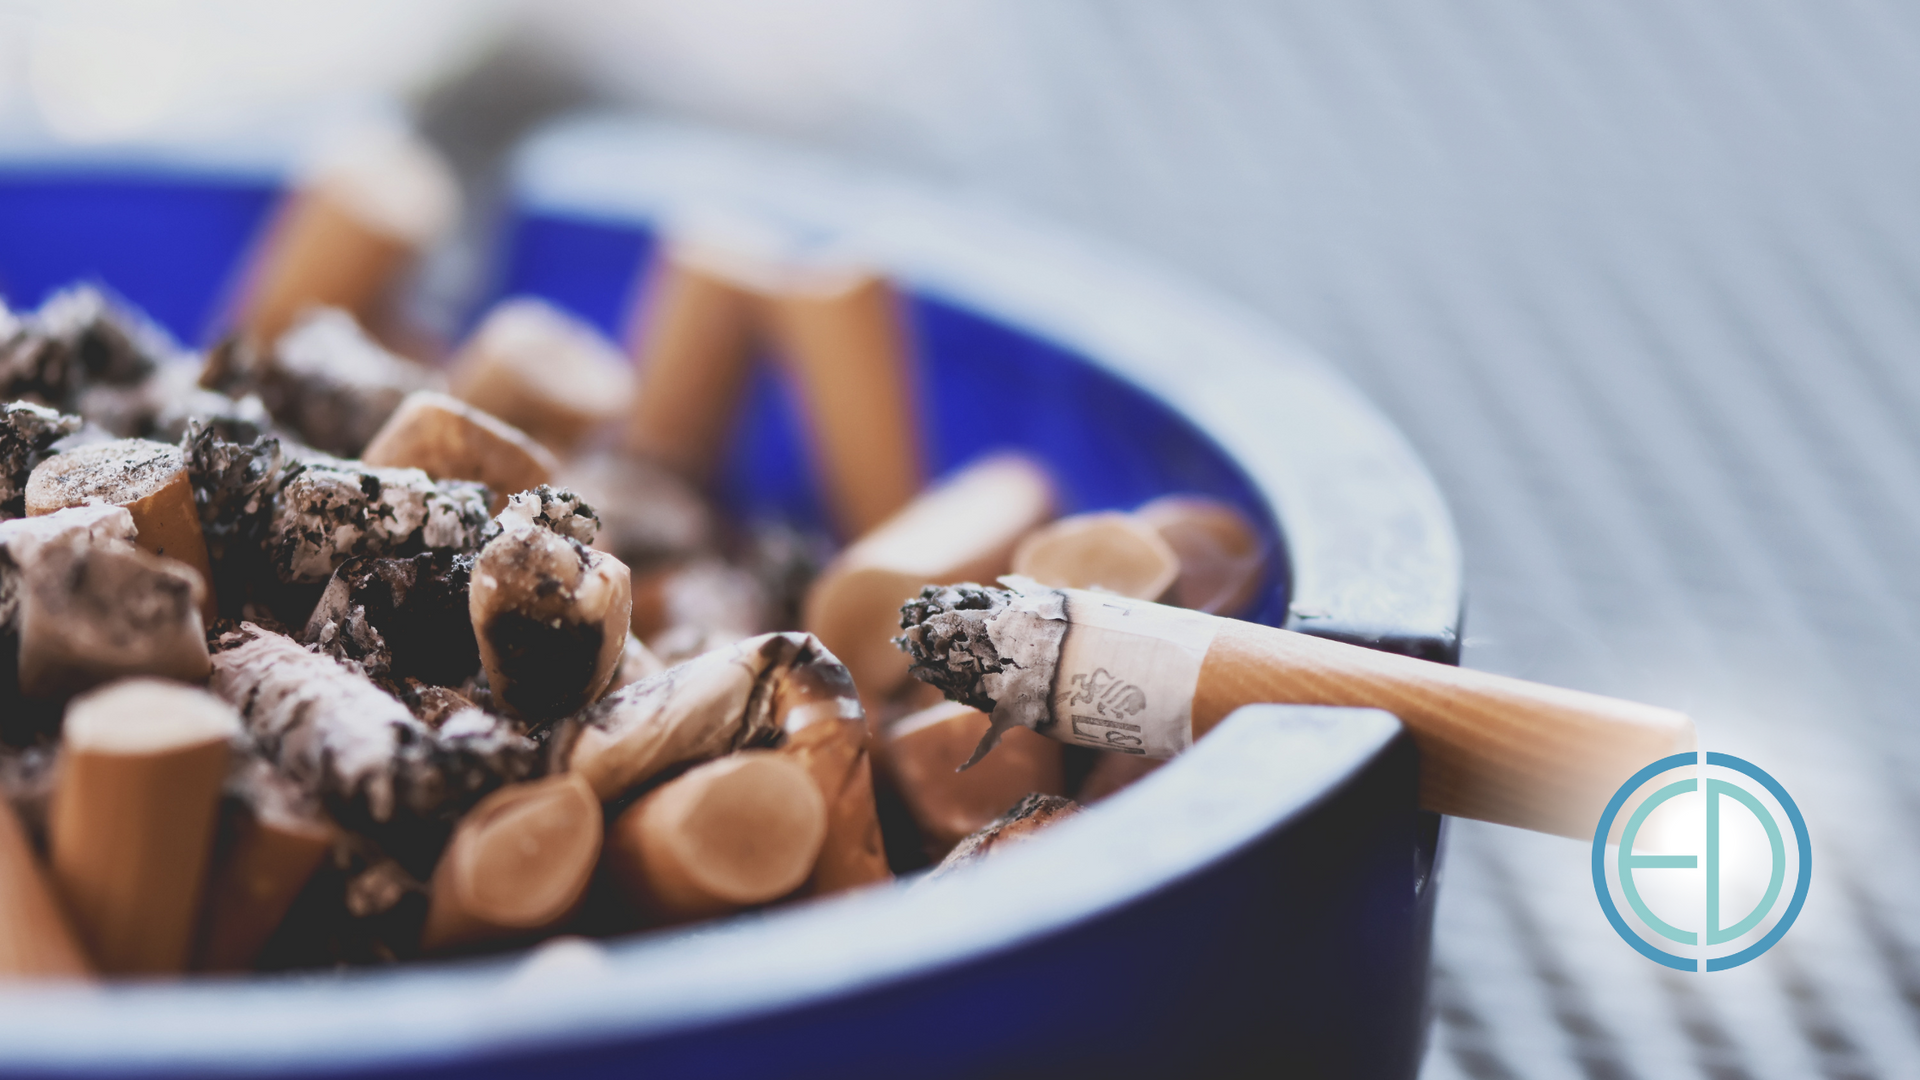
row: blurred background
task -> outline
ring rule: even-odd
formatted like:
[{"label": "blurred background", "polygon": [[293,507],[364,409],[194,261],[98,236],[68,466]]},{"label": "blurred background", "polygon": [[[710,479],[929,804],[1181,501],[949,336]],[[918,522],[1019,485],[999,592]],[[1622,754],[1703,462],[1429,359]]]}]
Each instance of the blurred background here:
[{"label": "blurred background", "polygon": [[1815,882],[1801,921],[1772,953],[1734,972],[1687,976],[1650,965],[1614,936],[1592,898],[1585,845],[1466,821],[1454,824],[1438,933],[1429,1078],[1920,1076],[1920,438],[1920,44],[1920,8],[1881,0],[1497,3],[1014,2],[548,0],[0,1],[0,146],[8,156],[119,154],[184,143],[295,147],[350,116],[403,111],[455,162],[473,195],[460,241],[435,254],[417,286],[420,318],[451,329],[483,276],[503,154],[539,121],[588,104],[617,104],[749,130],[989,196],[1135,247],[1270,315],[1363,387],[1411,437],[1446,490],[1464,540],[1469,582],[1466,665],[1689,710],[1707,746],[1757,761],[1795,794],[1816,838]]}]

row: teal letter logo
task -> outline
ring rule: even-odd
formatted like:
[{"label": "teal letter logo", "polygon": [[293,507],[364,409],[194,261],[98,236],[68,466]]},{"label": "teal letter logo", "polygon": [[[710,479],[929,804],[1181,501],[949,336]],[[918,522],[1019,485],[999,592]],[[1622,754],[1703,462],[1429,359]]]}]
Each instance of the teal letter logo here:
[{"label": "teal letter logo", "polygon": [[[1789,929],[1804,903],[1812,869],[1809,837],[1800,811],[1778,782],[1758,767],[1732,755],[1686,753],[1659,760],[1639,772],[1617,791],[1599,821],[1591,856],[1594,881],[1601,907],[1618,933],[1639,952],[1658,963],[1681,970],[1716,971],[1738,966],[1766,952]],[[1699,851],[1689,854],[1636,851],[1649,820],[1679,796],[1689,796],[1698,813]],[[1693,890],[1699,893],[1698,930],[1675,926],[1642,895],[1652,880],[1668,902],[1665,915],[1674,916],[1674,899],[1691,900]],[[1667,780],[1638,803],[1621,829],[1609,879],[1609,838],[1616,820],[1630,800],[1666,774],[1686,771],[1695,775]],[[1736,859],[1727,859],[1723,841],[1737,817],[1746,819],[1734,832],[1745,840]],[[1724,905],[1730,869],[1743,887],[1735,906],[1750,905],[1743,911],[1728,912]],[[1669,808],[1669,835],[1678,830],[1686,841],[1694,823],[1675,806]],[[1794,868],[1795,888],[1784,906],[1780,902],[1791,864]],[[1627,920],[1614,900],[1617,890],[1638,923]]]}]

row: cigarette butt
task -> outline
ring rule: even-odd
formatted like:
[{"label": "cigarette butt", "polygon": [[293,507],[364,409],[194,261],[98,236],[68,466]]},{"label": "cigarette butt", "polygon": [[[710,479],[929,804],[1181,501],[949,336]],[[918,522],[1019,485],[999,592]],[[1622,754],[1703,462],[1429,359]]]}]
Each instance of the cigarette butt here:
[{"label": "cigarette butt", "polygon": [[123,676],[148,675],[194,682],[205,680],[211,668],[200,610],[205,581],[186,565],[131,547],[63,543],[45,545],[34,556],[18,606],[18,675],[21,692],[34,697],[58,697]]},{"label": "cigarette butt", "polygon": [[599,800],[582,777],[562,775],[501,788],[480,802],[461,821],[432,879],[432,902],[422,936],[422,949],[439,951],[491,940],[524,938],[558,926],[577,908],[591,879],[602,848],[602,812]]},{"label": "cigarette butt", "polygon": [[840,553],[814,581],[806,600],[802,624],[846,664],[863,696],[874,701],[898,689],[907,679],[907,661],[890,643],[899,628],[899,607],[929,582],[989,581],[1006,572],[1019,539],[1052,516],[1055,491],[1045,471],[1027,459],[1004,454],[973,463],[922,494],[881,525]]},{"label": "cigarette butt", "polygon": [[217,613],[207,549],[184,456],[178,446],[130,438],[85,446],[48,458],[33,470],[26,487],[25,506],[28,516],[46,515],[65,508],[104,503],[126,508],[137,529],[136,544],[155,554],[179,560],[198,573],[204,586],[199,602],[203,621],[211,623]]},{"label": "cigarette butt", "polygon": [[1023,797],[991,823],[963,839],[927,877],[933,879],[979,862],[1033,836],[1043,829],[1078,812],[1082,808],[1070,799],[1055,795],[1032,793]]},{"label": "cigarette butt", "polygon": [[612,680],[627,640],[631,614],[631,583],[628,568],[613,556],[583,546],[593,535],[573,528],[581,513],[556,522],[552,516],[569,494],[545,488],[513,495],[506,510],[494,520],[501,531],[481,549],[473,568],[468,607],[495,704],[513,715],[538,724],[569,715],[600,697]]},{"label": "cigarette butt", "polygon": [[440,388],[439,372],[395,353],[374,339],[351,314],[336,308],[316,308],[300,316],[288,330],[272,341],[271,351],[249,368],[244,381],[227,391],[235,394],[243,388],[255,392],[276,421],[292,429],[308,446],[345,458],[356,458],[406,397],[416,390]]},{"label": "cigarette butt", "polygon": [[[1092,805],[1119,792],[1165,764],[1165,760],[1111,751],[1096,751],[1095,761],[1082,783],[1075,797],[1083,805]],[[1008,732],[1009,736],[1026,733],[1024,728],[1019,732]],[[997,753],[982,761],[982,766]]]},{"label": "cigarette butt", "polygon": [[248,274],[248,283],[238,325],[258,341],[272,341],[311,306],[336,306],[367,317],[382,293],[427,245],[448,229],[459,215],[460,194],[450,168],[432,149],[408,133],[384,129],[362,132],[332,148],[301,187],[286,198]]},{"label": "cigarette butt", "polygon": [[824,271],[818,274],[794,273],[783,287],[762,298],[769,331],[777,350],[797,378],[831,516],[845,537],[861,537],[904,507],[924,487],[925,477],[918,427],[919,409],[911,379],[907,337],[899,298],[885,279],[873,273]]},{"label": "cigarette butt", "polygon": [[74,699],[65,716],[61,769],[50,813],[49,836],[53,875],[83,942],[103,973],[162,974],[182,971],[188,958],[214,830],[216,808],[227,770],[230,740],[240,731],[234,708],[199,689],[153,679],[126,679]]},{"label": "cigarette butt", "polygon": [[248,969],[333,846],[337,830],[263,760],[248,761],[241,798],[228,800],[228,841],[209,880],[194,963],[195,970],[228,972]]},{"label": "cigarette butt", "polygon": [[627,436],[629,450],[664,464],[696,482],[709,479],[729,434],[750,365],[752,336],[751,298],[747,292],[689,245],[669,243],[648,276],[647,297],[633,350],[638,362],[639,384]]},{"label": "cigarette butt", "polygon": [[1267,569],[1267,556],[1256,529],[1243,513],[1225,502],[1200,496],[1172,495],[1156,499],[1138,508],[1134,515],[1156,530],[1178,556],[1179,576],[1167,601],[1176,605],[1231,617],[1240,615],[1251,606]]},{"label": "cigarette butt", "polygon": [[409,395],[368,443],[361,456],[366,465],[377,467],[420,468],[435,480],[456,479],[484,482],[492,496],[489,513],[497,514],[504,509],[509,496],[550,483],[559,467],[551,452],[508,423],[452,397],[432,391],[416,391]]},{"label": "cigarette butt", "polygon": [[[991,713],[995,732],[1023,725],[1066,741],[1150,757],[1170,757],[1243,704],[1284,703],[1381,708],[1400,717],[1421,751],[1421,804],[1432,811],[1589,839],[1601,811],[1616,788],[1646,763],[1697,745],[1692,720],[1677,711],[1455,667],[1255,624],[1079,590],[1050,589],[1009,577],[1013,591],[969,586],[928,589],[905,609],[903,647],[914,654],[914,674]],[[1020,657],[1018,667],[1001,664],[1004,654]]]},{"label": "cigarette butt", "polygon": [[1012,558],[1012,572],[1050,586],[1101,590],[1138,599],[1157,600],[1166,595],[1180,575],[1179,556],[1154,527],[1128,513],[1098,512],[1070,516],[1036,529],[1021,541]]},{"label": "cigarette butt", "polygon": [[799,888],[813,869],[828,831],[828,810],[815,783],[803,765],[767,751],[744,751],[702,765],[648,793],[616,819],[607,838],[612,877],[630,901],[660,921],[675,922],[708,917],[775,900]]},{"label": "cigarette butt", "polygon": [[805,892],[820,895],[891,879],[874,794],[868,729],[860,702],[845,668],[828,656],[818,656],[775,673],[773,688],[774,711],[785,736],[776,753],[803,766],[822,794],[827,817],[827,830]]},{"label": "cigarette butt", "polygon": [[918,828],[931,858],[938,860],[962,840],[988,825],[1027,793],[1063,794],[1065,786],[1061,744],[1024,728],[1007,732],[997,750],[964,771],[960,770],[991,725],[988,715],[961,703],[943,702],[906,717],[887,727],[880,735],[878,759],[899,792]]},{"label": "cigarette butt", "polygon": [[449,373],[453,395],[515,427],[562,456],[574,452],[591,432],[629,412],[636,387],[633,369],[617,347],[585,323],[544,302],[525,297],[506,300],[494,306],[455,356]]},{"label": "cigarette butt", "polygon": [[0,983],[17,978],[89,979],[93,970],[9,800],[0,797]]}]

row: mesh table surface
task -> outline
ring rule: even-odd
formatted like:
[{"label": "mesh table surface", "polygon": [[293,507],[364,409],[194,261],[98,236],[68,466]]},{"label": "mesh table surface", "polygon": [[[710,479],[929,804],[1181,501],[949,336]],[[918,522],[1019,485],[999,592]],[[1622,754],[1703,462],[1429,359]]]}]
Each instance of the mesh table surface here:
[{"label": "mesh table surface", "polygon": [[1761,762],[1795,794],[1814,832],[1816,874],[1801,922],[1770,955],[1733,972],[1686,976],[1653,966],[1617,940],[1592,899],[1583,844],[1467,822],[1455,828],[1438,929],[1435,1030],[1426,1077],[1920,1077],[1920,492],[1920,7],[1879,0],[1499,3],[1142,3],[981,1],[892,17],[875,58],[839,66],[805,101],[668,95],[669,107],[764,127],[933,177],[967,183],[1154,254],[1271,314],[1345,371],[1395,418],[1433,467],[1457,515],[1471,584],[1465,662],[1476,667],[1690,710],[1708,746]]}]

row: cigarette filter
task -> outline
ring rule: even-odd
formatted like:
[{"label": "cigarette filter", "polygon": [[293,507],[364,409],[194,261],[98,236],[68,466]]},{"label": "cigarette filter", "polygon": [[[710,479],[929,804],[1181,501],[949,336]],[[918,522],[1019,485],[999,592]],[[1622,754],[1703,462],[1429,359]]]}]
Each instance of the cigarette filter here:
[{"label": "cigarette filter", "polygon": [[61,770],[50,813],[49,842],[53,874],[83,941],[103,972],[122,974],[161,974],[181,971],[186,965],[213,836],[216,808],[228,766],[230,741],[241,731],[234,708],[200,689],[153,679],[128,679],[74,699],[64,720]]}]

